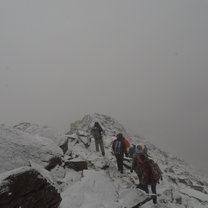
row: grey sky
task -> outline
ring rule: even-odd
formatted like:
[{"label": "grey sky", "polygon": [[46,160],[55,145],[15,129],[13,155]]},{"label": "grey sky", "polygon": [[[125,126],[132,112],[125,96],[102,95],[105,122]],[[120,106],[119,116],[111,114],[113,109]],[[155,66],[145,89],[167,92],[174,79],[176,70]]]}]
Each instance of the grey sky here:
[{"label": "grey sky", "polygon": [[108,1],[91,0],[85,1],[71,0],[0,0],[0,96],[1,100],[0,111],[0,123],[13,124],[23,121],[48,125],[64,130],[75,120],[82,118],[86,114],[96,112],[110,115],[135,132],[146,136],[155,144],[182,157],[200,167],[204,166],[208,173],[207,156],[208,132],[208,0],[159,0],[155,1],[141,0],[116,0]]}]

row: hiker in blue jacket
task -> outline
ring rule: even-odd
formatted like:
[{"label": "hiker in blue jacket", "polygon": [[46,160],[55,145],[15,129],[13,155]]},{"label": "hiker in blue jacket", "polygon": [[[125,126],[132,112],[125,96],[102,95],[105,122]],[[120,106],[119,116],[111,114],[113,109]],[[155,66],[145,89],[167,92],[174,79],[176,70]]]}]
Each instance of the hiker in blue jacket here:
[{"label": "hiker in blue jacket", "polygon": [[128,155],[126,146],[125,144],[123,135],[120,133],[116,135],[118,136],[117,137],[113,142],[112,146],[113,152],[116,158],[118,170],[121,173],[123,173],[123,163],[124,153],[127,156]]}]

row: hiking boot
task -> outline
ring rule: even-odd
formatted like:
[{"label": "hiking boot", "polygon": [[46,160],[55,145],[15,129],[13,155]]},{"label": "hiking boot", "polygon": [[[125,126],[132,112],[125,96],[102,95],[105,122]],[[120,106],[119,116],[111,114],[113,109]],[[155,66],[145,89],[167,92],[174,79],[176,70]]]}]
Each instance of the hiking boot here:
[{"label": "hiking boot", "polygon": [[157,196],[152,196],[153,203],[156,205],[157,203]]}]

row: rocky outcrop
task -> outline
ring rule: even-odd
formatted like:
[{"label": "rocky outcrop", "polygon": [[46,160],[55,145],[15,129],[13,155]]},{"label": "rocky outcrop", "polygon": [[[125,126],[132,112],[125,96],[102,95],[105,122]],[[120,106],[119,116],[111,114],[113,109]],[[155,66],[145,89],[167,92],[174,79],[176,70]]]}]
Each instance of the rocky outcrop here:
[{"label": "rocky outcrop", "polygon": [[84,131],[89,133],[91,128],[95,121],[98,121],[105,131],[106,134],[110,136],[114,136],[118,133],[122,133],[125,137],[128,137],[128,135],[125,129],[118,121],[114,119],[109,116],[104,115],[96,113],[92,115],[85,115],[82,120],[72,123],[71,126],[70,131],[66,134],[72,134],[77,132],[78,131]]},{"label": "rocky outcrop", "polygon": [[64,153],[68,150],[68,140],[66,136],[65,138],[65,135],[56,131],[56,130],[51,128],[47,126],[41,126],[37,124],[32,124],[27,122],[23,122],[14,126],[14,128],[28,133],[32,135],[35,135],[51,139],[55,143],[63,150],[63,154]]},{"label": "rocky outcrop", "polygon": [[29,160],[32,160],[37,163],[45,167],[49,170],[61,163],[61,158],[63,155],[62,151],[51,139],[38,136],[31,135],[25,132],[20,131],[11,127],[4,127],[0,126],[0,165],[1,163],[0,169],[0,173],[24,166],[26,166],[29,164]]},{"label": "rocky outcrop", "polygon": [[66,138],[66,139],[62,144],[61,142],[60,147],[65,155],[66,151],[67,153],[68,147],[68,138]]},{"label": "rocky outcrop", "polygon": [[73,169],[76,171],[81,171],[85,169],[88,169],[88,166],[86,161],[84,161],[73,159],[75,160],[70,160],[65,162],[65,167]]},{"label": "rocky outcrop", "polygon": [[22,167],[24,168],[19,168],[9,172],[0,175],[0,208],[15,208],[19,207],[24,208],[58,208],[61,201],[61,197],[58,191],[55,187],[52,181],[46,176],[35,169],[30,167]]}]

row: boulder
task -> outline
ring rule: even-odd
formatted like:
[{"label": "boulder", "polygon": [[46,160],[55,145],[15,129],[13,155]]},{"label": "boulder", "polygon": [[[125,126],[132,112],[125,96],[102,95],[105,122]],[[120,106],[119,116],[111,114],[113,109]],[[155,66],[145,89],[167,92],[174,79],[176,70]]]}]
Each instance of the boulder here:
[{"label": "boulder", "polygon": [[0,174],[0,208],[15,208],[19,207],[24,208],[58,208],[61,201],[61,197],[58,190],[53,182],[47,175],[40,172],[36,169],[29,167],[20,167],[22,168],[15,169],[11,171]]},{"label": "boulder", "polygon": [[32,160],[37,163],[45,167],[49,170],[56,166],[61,164],[62,160],[63,152],[51,139],[38,136],[31,135],[25,132],[9,127],[1,126],[0,129],[0,173],[14,169],[20,167],[29,165],[29,160]]},{"label": "boulder", "polygon": [[64,154],[68,149],[68,141],[67,137],[63,134],[57,131],[56,129],[48,127],[49,126],[42,126],[37,124],[33,124],[25,122],[23,122],[14,126],[14,128],[28,133],[32,135],[37,135],[43,137],[48,138],[54,141],[63,151]]},{"label": "boulder", "polygon": [[68,151],[68,138],[66,138],[66,140],[62,143],[60,144],[60,148],[61,148],[64,154]]},{"label": "boulder", "polygon": [[76,171],[81,171],[85,169],[88,169],[87,161],[85,161],[79,160],[75,158],[76,159],[70,160],[65,162],[65,167],[72,169],[74,169]]}]

